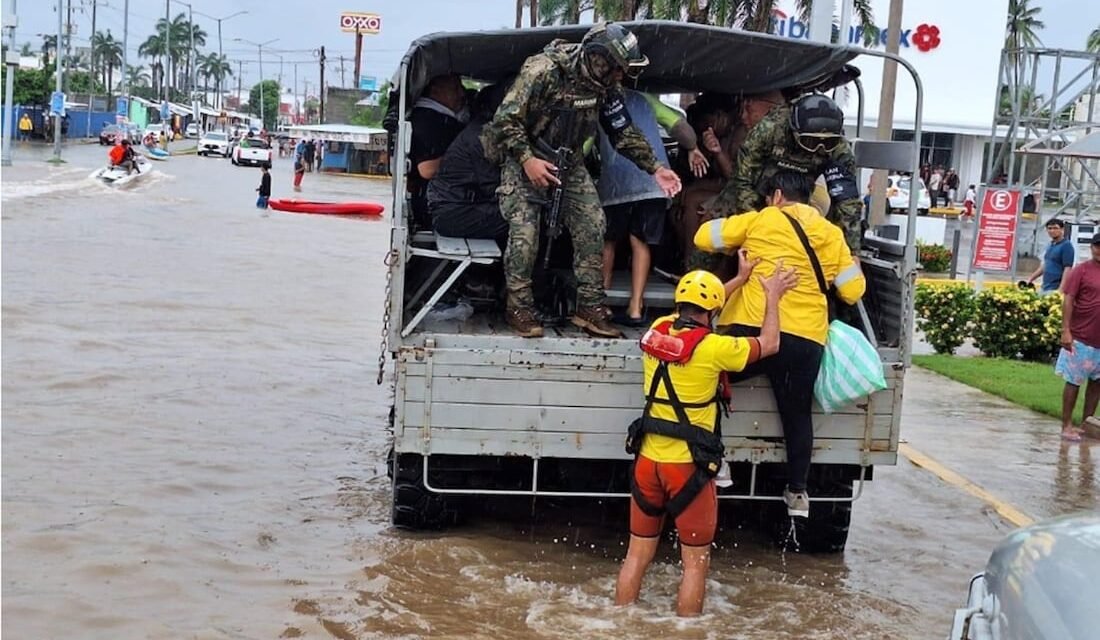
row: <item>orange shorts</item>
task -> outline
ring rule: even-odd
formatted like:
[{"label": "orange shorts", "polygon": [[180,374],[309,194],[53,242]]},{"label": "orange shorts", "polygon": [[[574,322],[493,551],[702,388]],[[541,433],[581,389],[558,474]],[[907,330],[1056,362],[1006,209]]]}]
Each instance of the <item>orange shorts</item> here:
[{"label": "orange shorts", "polygon": [[[643,456],[639,456],[634,466],[634,478],[640,492],[651,505],[663,507],[672,496],[676,495],[696,471],[695,463],[663,463],[653,461]],[[705,485],[703,489],[675,520],[681,544],[688,546],[708,546],[714,540],[717,524],[717,498],[714,480]],[[666,515],[650,516],[644,513],[632,496],[630,514],[630,533],[635,536],[650,538],[660,536]]]}]

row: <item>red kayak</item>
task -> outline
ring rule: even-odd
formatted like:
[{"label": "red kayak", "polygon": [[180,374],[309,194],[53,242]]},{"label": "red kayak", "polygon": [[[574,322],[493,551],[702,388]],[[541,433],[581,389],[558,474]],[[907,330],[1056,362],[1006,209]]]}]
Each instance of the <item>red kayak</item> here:
[{"label": "red kayak", "polygon": [[352,215],[382,215],[385,206],[375,203],[369,202],[322,202],[291,199],[270,199],[268,204],[273,209],[289,212],[317,214]]}]

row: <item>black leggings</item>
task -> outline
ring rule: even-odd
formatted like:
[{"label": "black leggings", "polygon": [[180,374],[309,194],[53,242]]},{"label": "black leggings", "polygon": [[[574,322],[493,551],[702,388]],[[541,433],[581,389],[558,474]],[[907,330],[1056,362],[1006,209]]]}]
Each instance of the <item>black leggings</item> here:
[{"label": "black leggings", "polygon": [[[778,353],[749,365],[744,371],[730,373],[731,381],[743,380],[762,374],[767,376],[772,387],[783,429],[788,461],[788,485],[791,492],[805,491],[813,447],[813,428],[812,417],[813,389],[820,366],[824,347],[817,342],[787,333],[781,333]],[[760,336],[761,328],[742,325],[731,325],[723,332],[735,336]]]}]

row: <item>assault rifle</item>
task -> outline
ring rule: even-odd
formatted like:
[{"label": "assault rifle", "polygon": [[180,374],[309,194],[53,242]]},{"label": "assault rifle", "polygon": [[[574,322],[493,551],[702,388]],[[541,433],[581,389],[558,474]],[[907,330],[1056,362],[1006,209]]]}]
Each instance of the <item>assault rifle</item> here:
[{"label": "assault rifle", "polygon": [[549,268],[550,259],[553,242],[561,235],[561,211],[564,199],[565,187],[564,183],[571,169],[573,162],[573,150],[566,146],[559,147],[555,149],[539,137],[535,145],[537,153],[542,159],[550,162],[557,168],[556,175],[561,184],[551,184],[546,198],[535,200],[544,207],[543,218],[546,224],[546,246],[543,261],[543,269]]}]

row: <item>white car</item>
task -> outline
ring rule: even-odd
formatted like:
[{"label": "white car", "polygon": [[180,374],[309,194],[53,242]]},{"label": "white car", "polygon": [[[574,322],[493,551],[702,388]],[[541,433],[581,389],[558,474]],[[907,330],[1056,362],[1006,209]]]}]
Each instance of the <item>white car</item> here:
[{"label": "white car", "polygon": [[229,141],[228,136],[225,132],[215,131],[204,132],[198,143],[197,153],[202,156],[219,155],[223,157],[229,157]]},{"label": "white car", "polygon": [[187,125],[185,132],[185,138],[196,138],[200,137],[199,132],[198,125],[195,123],[191,123]]},{"label": "white car", "polygon": [[230,154],[231,162],[235,165],[250,165],[271,167],[273,158],[272,151],[268,144],[261,139],[257,138],[244,138],[238,144],[234,146]]},{"label": "white car", "polygon": [[[908,212],[911,185],[913,180],[910,176],[890,175],[887,189],[888,205],[889,213],[904,214]],[[919,191],[917,195],[917,207],[919,215],[928,215],[931,204],[929,193],[922,179],[918,177],[916,179],[919,186]]]}]

